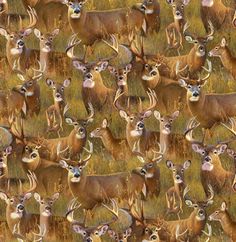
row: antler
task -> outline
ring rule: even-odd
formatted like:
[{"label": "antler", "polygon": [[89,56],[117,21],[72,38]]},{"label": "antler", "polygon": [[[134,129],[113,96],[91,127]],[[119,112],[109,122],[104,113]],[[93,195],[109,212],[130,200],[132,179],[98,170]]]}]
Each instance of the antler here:
[{"label": "antler", "polygon": [[[29,14],[30,21],[27,27],[25,28],[27,29],[32,28],[36,25],[37,21],[37,14],[34,8],[32,8],[29,6],[27,10],[28,16]],[[23,28],[21,25],[21,29]]]},{"label": "antler", "polygon": [[177,61],[176,66],[176,75],[177,77],[185,80],[189,80],[189,75],[186,77],[182,76],[180,73],[184,71],[188,68],[188,65],[187,65],[181,69],[180,68],[180,61]]},{"label": "antler", "polygon": [[90,160],[91,157],[93,153],[93,143],[88,140],[89,146],[89,151],[87,148],[83,147],[84,150],[89,153],[87,157],[84,159],[79,161],[80,164],[81,162],[85,163],[89,160]]},{"label": "antler", "polygon": [[[134,37],[134,35],[133,31],[132,31],[128,38],[130,43],[130,49],[133,54],[137,57],[144,62],[145,62],[145,58],[144,43],[144,38],[142,37],[139,38],[139,43],[136,42],[138,42],[137,37],[137,35],[135,39]],[[140,47],[140,52],[139,49],[138,44]]]},{"label": "antler", "polygon": [[37,178],[35,174],[35,173],[32,172],[28,170],[28,174],[27,175],[29,182],[30,185],[29,189],[27,189],[24,193],[23,190],[22,184],[21,180],[19,180],[20,192],[21,194],[25,193],[24,194],[32,192],[36,189],[37,185]]},{"label": "antler", "polygon": [[[43,66],[40,61],[38,61],[39,67],[39,69],[37,69],[31,68],[33,69],[35,73],[34,72],[33,80],[36,80],[42,77],[46,69],[46,62],[43,63]],[[38,73],[40,74],[35,74]]]},{"label": "antler", "polygon": [[139,112],[144,114],[146,112],[151,110],[156,107],[157,101],[157,99],[156,94],[154,90],[148,89],[147,94],[149,98],[149,104],[148,108],[147,108],[143,110],[142,103],[141,99],[140,98],[139,108]]},{"label": "antler", "polygon": [[74,34],[74,36],[73,34],[69,40],[68,45],[66,49],[66,53],[69,58],[72,59],[76,59],[82,61],[83,63],[87,63],[86,62],[85,58],[86,56],[84,52],[83,58],[78,58],[78,57],[74,55],[74,48],[80,44],[81,42],[82,41],[77,39],[77,34]]},{"label": "antler", "polygon": [[95,114],[95,111],[93,107],[92,103],[89,102],[88,104],[90,113],[88,117],[87,116],[87,121],[90,120],[92,120]]},{"label": "antler", "polygon": [[127,112],[128,109],[129,111],[129,103],[127,104],[127,108],[123,107],[118,101],[124,94],[121,89],[118,89],[115,96],[113,103],[114,106],[118,111],[122,110]]},{"label": "antler", "polygon": [[180,225],[178,224],[176,228],[176,233],[175,234],[176,240],[180,240],[178,239],[181,237],[188,232],[188,230],[187,228],[184,232],[180,233],[179,229],[180,231]]},{"label": "antler", "polygon": [[212,72],[212,62],[207,59],[207,63],[208,67],[207,69],[206,67],[202,66],[202,69],[206,71],[208,74],[203,78],[201,78],[198,80],[205,81],[208,79],[209,79],[210,76]]},{"label": "antler", "polygon": [[101,60],[104,61],[109,61],[114,58],[118,56],[119,52],[119,44],[117,39],[115,35],[113,34],[111,35],[110,35],[112,42],[112,44],[111,44],[107,41],[103,39],[102,41],[109,47],[113,50],[114,50],[115,54],[115,55],[108,58],[105,58]]},{"label": "antler", "polygon": [[184,135],[187,141],[191,143],[200,144],[201,144],[203,143],[199,141],[194,139],[193,136],[193,130],[200,126],[200,123],[196,121],[196,118],[194,117],[191,119],[190,119],[187,125],[186,130],[184,133]]},{"label": "antler", "polygon": [[77,223],[82,225],[83,227],[84,225],[84,223],[78,223],[78,221],[74,220],[74,211],[80,208],[81,206],[81,204],[77,203],[77,198],[72,199],[70,202],[69,202],[67,211],[66,216],[67,220],[71,223]]},{"label": "antler", "polygon": [[209,183],[208,188],[208,190],[210,194],[209,195],[207,199],[205,200],[208,202],[213,200],[214,198],[214,192],[212,187]]},{"label": "antler", "polygon": [[221,121],[221,125],[222,125],[227,129],[235,136],[236,136],[236,120],[234,118],[231,117],[230,116],[229,121],[230,126],[229,126],[226,124],[222,122]]},{"label": "antler", "polygon": [[119,208],[117,203],[115,199],[110,199],[112,206],[112,208],[111,208],[107,205],[103,203],[102,204],[103,208],[104,207],[110,212],[114,215],[115,215],[115,218],[118,219],[119,213]]},{"label": "antler", "polygon": [[208,21],[210,32],[207,36],[206,34],[206,37],[210,37],[213,36],[214,32],[214,27],[211,21],[210,20]]},{"label": "antler", "polygon": [[[135,219],[136,220],[142,224],[145,225],[144,208],[144,206],[143,201],[139,200],[136,199],[134,203],[133,201],[132,204],[130,207],[130,212],[131,214]],[[139,201],[139,205],[138,203]]]}]

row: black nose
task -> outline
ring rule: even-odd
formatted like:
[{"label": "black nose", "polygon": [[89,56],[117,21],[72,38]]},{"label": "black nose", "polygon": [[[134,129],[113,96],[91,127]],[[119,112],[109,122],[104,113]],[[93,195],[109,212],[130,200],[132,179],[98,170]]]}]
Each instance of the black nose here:
[{"label": "black nose", "polygon": [[24,210],[24,206],[23,205],[19,205],[18,208],[20,210]]},{"label": "black nose", "polygon": [[46,42],[45,45],[49,47],[52,45],[48,42]]},{"label": "black nose", "polygon": [[91,238],[87,238],[86,241],[88,242],[92,242],[92,239]]},{"label": "black nose", "polygon": [[79,9],[75,9],[74,12],[75,14],[79,14],[80,12],[80,10]]},{"label": "black nose", "polygon": [[119,76],[119,80],[123,80],[124,79],[123,76]]},{"label": "black nose", "polygon": [[2,163],[3,162],[3,158],[0,158],[0,163]]},{"label": "black nose", "polygon": [[31,156],[31,158],[36,158],[37,156],[36,152],[35,154],[34,152]]},{"label": "black nose", "polygon": [[156,76],[157,74],[157,72],[156,71],[152,71],[151,74],[151,76]]},{"label": "black nose", "polygon": [[198,97],[200,95],[196,92],[194,92],[193,95],[194,97]]},{"label": "black nose", "polygon": [[146,173],[147,173],[145,169],[141,169],[141,174],[146,175]]},{"label": "black nose", "polygon": [[84,131],[83,127],[82,129],[81,127],[79,130],[80,133],[83,133]]},{"label": "black nose", "polygon": [[27,91],[25,87],[21,87],[21,89],[20,89],[22,93],[25,93]]},{"label": "black nose", "polygon": [[180,11],[176,11],[176,15],[179,16],[180,15]]},{"label": "black nose", "polygon": [[165,127],[169,129],[171,129],[171,125],[170,124],[166,124]]},{"label": "black nose", "polygon": [[143,129],[144,128],[144,124],[143,123],[139,123],[138,126],[139,128]]},{"label": "black nose", "polygon": [[75,178],[79,178],[81,176],[77,173],[75,174],[74,175]]},{"label": "black nose", "polygon": [[59,98],[62,96],[58,93],[56,93],[56,97]]},{"label": "black nose", "polygon": [[158,237],[156,235],[152,235],[151,238],[151,240],[156,240]]},{"label": "black nose", "polygon": [[178,175],[176,175],[176,179],[179,180],[180,180],[180,176]]},{"label": "black nose", "polygon": [[46,210],[50,211],[52,209],[48,206],[46,206],[45,209]]},{"label": "black nose", "polygon": [[205,161],[208,162],[212,159],[208,156],[206,158],[205,156]]},{"label": "black nose", "polygon": [[199,49],[200,49],[201,51],[205,49],[201,46]]},{"label": "black nose", "polygon": [[199,214],[202,215],[205,213],[201,210],[200,212],[199,210]]},{"label": "black nose", "polygon": [[18,44],[20,46],[24,46],[24,42],[23,41],[19,41]]},{"label": "black nose", "polygon": [[90,73],[89,73],[85,76],[90,79],[92,78],[92,74]]}]

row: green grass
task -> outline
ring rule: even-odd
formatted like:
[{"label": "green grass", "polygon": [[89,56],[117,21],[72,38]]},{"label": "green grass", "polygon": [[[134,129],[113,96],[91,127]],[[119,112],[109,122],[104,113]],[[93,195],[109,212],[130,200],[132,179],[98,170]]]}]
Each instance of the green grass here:
[{"label": "green grass", "polygon": [[[86,170],[87,174],[106,174],[119,171],[130,170],[141,165],[137,159],[133,159],[126,162],[114,162],[104,149],[100,140],[94,140],[95,146],[95,153]],[[213,62],[214,71],[208,83],[204,88],[206,92],[217,92],[224,93],[231,92],[236,90],[236,83],[228,73],[222,67],[219,60],[215,59]],[[172,184],[171,172],[165,166],[164,160],[160,165],[161,171],[161,192],[160,197],[145,203],[145,215],[153,218],[153,214],[163,216],[166,208],[165,197],[165,192]],[[26,121],[26,134],[34,136],[44,133],[46,129],[45,110],[52,102],[51,90],[46,85],[43,79],[40,82],[42,93],[42,107],[40,115],[37,117]],[[145,42],[145,48],[148,53],[154,53],[158,52],[162,53],[166,46],[164,30],[168,23],[172,22],[172,9],[162,0],[161,1],[161,15],[162,25],[160,33],[150,36]],[[76,70],[71,74],[72,80],[72,84],[66,92],[67,99],[70,104],[71,109],[71,113],[83,118],[86,114],[81,98],[81,85],[82,81],[81,76]],[[191,195],[197,199],[204,199],[204,195],[200,180],[200,156],[194,155],[192,161],[192,165],[186,173],[186,183],[191,187]],[[118,137],[125,137],[125,121],[116,114],[109,115],[96,113],[95,121],[89,126],[88,130],[91,131],[100,124],[105,115],[110,120],[112,132]],[[192,1],[186,9],[186,16],[191,25],[190,30],[199,35],[205,35],[204,30],[199,13],[199,1]],[[91,0],[86,4],[88,9],[106,9],[130,6],[137,1],[132,0],[122,1],[124,0],[94,1]],[[208,46],[209,51],[220,41],[223,34],[229,39],[229,47],[236,55],[236,49],[235,45],[236,37],[236,33],[234,29],[231,33],[216,33],[213,40]],[[141,85],[141,81],[131,74],[129,80],[129,87],[132,95],[145,95]],[[20,167],[20,157],[16,157],[9,161],[10,173],[10,177],[22,177],[24,174]],[[224,129],[217,127],[214,131],[214,137],[209,143],[214,143],[219,140],[221,141],[226,140],[230,137]],[[54,212],[55,216],[64,216],[67,202],[66,198],[61,198],[55,205]],[[0,81],[0,87],[3,89],[10,89],[21,82],[13,75],[9,79]],[[212,223],[214,230],[214,236],[211,241],[227,241],[218,223]],[[61,33],[56,40],[55,51],[64,51],[68,38]],[[9,0],[12,13],[23,13],[25,12],[19,0]],[[174,132],[183,132],[188,117],[181,117],[175,124]],[[61,234],[68,235],[67,241],[75,240],[76,236],[71,237],[72,232],[65,226],[60,227],[60,224],[55,224]],[[103,75],[106,86],[115,88],[115,84],[112,76],[107,71]],[[107,212],[101,211],[90,224],[96,224],[107,219]],[[147,128],[153,130],[158,130],[159,123],[152,117],[146,123]],[[233,216],[236,214],[236,203],[235,194],[229,197],[231,203],[229,211]],[[231,169],[234,163],[226,156],[222,156],[222,160],[223,166],[227,169]],[[31,212],[38,213],[38,206],[32,199],[27,205],[27,210]],[[222,201],[217,195],[214,204],[208,210],[209,214],[219,207]],[[27,41],[28,46],[37,48],[38,43],[35,37],[32,35]],[[0,220],[5,220],[5,204],[0,200]],[[107,55],[105,48],[98,47],[94,55]],[[184,214],[180,216],[185,219],[190,213],[192,209],[185,209]],[[187,53],[192,46],[186,43],[183,53]],[[65,126],[64,135],[67,135],[72,128]],[[185,160],[181,158],[177,158],[173,161],[180,164]],[[125,225],[123,220],[114,227],[120,228]],[[1,36],[0,41],[1,46],[4,46],[5,40]],[[5,230],[4,224],[0,224],[0,232]],[[56,81],[63,80],[63,77],[57,76]],[[206,241],[203,235],[200,241]],[[172,51],[169,55],[176,55]],[[103,241],[110,241],[107,237]],[[234,2],[227,0],[228,4]],[[11,239],[6,240],[11,242]],[[172,217],[169,219],[176,219]]]}]

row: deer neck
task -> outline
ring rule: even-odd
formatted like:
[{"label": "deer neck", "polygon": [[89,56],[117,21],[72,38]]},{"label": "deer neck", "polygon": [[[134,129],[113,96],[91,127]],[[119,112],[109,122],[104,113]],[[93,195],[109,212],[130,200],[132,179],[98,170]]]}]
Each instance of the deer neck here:
[{"label": "deer neck", "polygon": [[205,95],[203,91],[200,94],[199,100],[196,102],[191,102],[189,99],[189,97],[187,97],[187,102],[192,114],[195,116],[196,116],[196,118],[200,116],[200,115],[204,115],[205,114],[201,112],[204,112],[204,109],[203,109],[205,101]]},{"label": "deer neck", "polygon": [[70,17],[70,13],[68,10],[68,20],[71,27],[74,33],[79,33],[77,34],[81,33],[82,29],[83,30],[84,23],[86,19],[86,15],[87,15],[85,11],[83,10],[81,10],[81,14],[79,19],[73,19]]},{"label": "deer neck", "polygon": [[201,220],[201,221],[196,218],[197,215],[195,211],[193,211],[190,216],[188,220],[188,226],[191,232],[191,234],[192,236],[201,235],[202,231],[204,229],[206,222],[206,218],[205,220]]},{"label": "deer neck", "polygon": [[183,192],[186,186],[184,182],[180,183],[175,183],[174,181],[174,185],[176,193],[181,197],[182,197]]},{"label": "deer neck", "polygon": [[233,68],[233,66],[236,60],[236,58],[233,57],[228,47],[225,47],[225,49],[223,53],[220,57],[220,58],[222,62],[222,63],[226,69],[232,70]]},{"label": "deer neck", "polygon": [[41,213],[40,216],[40,227],[45,229],[47,235],[47,232],[48,234],[50,228],[50,224],[51,216],[43,216]]},{"label": "deer neck", "polygon": [[178,31],[182,34],[182,31],[185,24],[185,22],[184,18],[180,19],[176,19],[174,20],[175,24],[176,27]]},{"label": "deer neck", "polygon": [[108,128],[107,127],[105,131],[102,135],[101,138],[104,145],[107,150],[112,150],[110,149],[114,150],[113,149],[116,145],[116,141],[115,143],[116,139],[113,136],[110,129]]},{"label": "deer neck", "polygon": [[64,101],[59,101],[59,102],[54,100],[54,106],[56,110],[58,113],[62,113],[64,109],[65,105],[65,101],[63,100]]},{"label": "deer neck", "polygon": [[129,92],[128,91],[128,85],[121,85],[123,86],[119,86],[119,90],[122,92],[120,93],[124,95],[122,96],[128,96]]},{"label": "deer neck", "polygon": [[220,220],[221,225],[224,231],[228,236],[232,236],[233,233],[235,233],[236,223],[232,221],[232,220],[228,212],[226,210],[223,216]]},{"label": "deer neck", "polygon": [[24,55],[26,51],[26,47],[24,46],[21,53],[20,53],[13,55],[11,52],[12,47],[11,46],[9,43],[7,43],[6,48],[6,54],[8,62],[12,69],[14,62],[15,61],[17,61],[20,57],[20,67],[22,64],[22,60],[21,60]]},{"label": "deer neck", "polygon": [[204,66],[206,58],[206,52],[204,56],[198,56],[197,53],[197,48],[195,45],[190,51],[187,57],[187,64],[189,65],[191,73],[192,72],[200,71],[202,67],[203,66]]},{"label": "deer neck", "polygon": [[169,136],[170,134],[163,133],[160,128],[160,144],[162,149],[165,148],[166,148],[166,153],[168,153],[169,147]]},{"label": "deer neck", "polygon": [[151,80],[142,80],[143,85],[146,91],[147,90],[150,88],[150,89],[154,89],[160,85],[161,85],[162,81],[162,78],[159,74],[158,76]]},{"label": "deer neck", "polygon": [[50,52],[47,52],[40,50],[40,62],[41,66],[45,66],[46,70],[44,71],[48,70],[49,64],[49,56]]}]

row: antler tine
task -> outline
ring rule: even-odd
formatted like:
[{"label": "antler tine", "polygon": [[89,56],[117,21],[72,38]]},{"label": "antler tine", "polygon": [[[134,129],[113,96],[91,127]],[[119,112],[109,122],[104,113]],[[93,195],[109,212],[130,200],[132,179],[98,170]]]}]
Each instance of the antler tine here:
[{"label": "antler tine", "polygon": [[194,139],[193,136],[193,130],[200,126],[200,123],[196,121],[196,118],[194,117],[190,119],[187,125],[186,132],[185,130],[184,135],[187,141],[189,141],[191,143],[201,143],[201,142]]},{"label": "antler tine", "polygon": [[184,25],[183,32],[184,34],[187,30],[187,28],[188,30],[191,25],[188,23],[190,22],[186,22]]},{"label": "antler tine", "polygon": [[[35,80],[42,77],[44,72],[45,72],[46,68],[46,62],[44,61],[42,65],[40,61],[37,61],[39,65],[39,69],[32,68],[34,72],[35,72],[33,78]],[[36,73],[39,72],[39,73],[37,76],[35,73]]]},{"label": "antler tine", "polygon": [[155,108],[157,103],[157,99],[155,91],[150,89],[150,87],[147,92],[147,94],[149,98],[149,107],[144,110],[144,112],[146,112],[153,109],[154,108]]},{"label": "antler tine", "polygon": [[13,236],[17,238],[18,239],[22,240],[23,241],[27,239],[22,235],[20,233],[20,222],[16,224],[15,224],[12,231]]},{"label": "antler tine", "polygon": [[74,211],[80,208],[81,206],[82,205],[77,203],[77,198],[75,198],[73,199],[69,202],[67,211],[66,216],[67,220],[71,223],[78,223],[78,221],[74,220]]},{"label": "antler tine", "polygon": [[23,188],[21,180],[19,178],[18,182],[19,180],[19,191],[21,195],[23,192]]},{"label": "antler tine", "polygon": [[29,6],[27,10],[27,12],[29,16],[30,20],[29,25],[25,28],[27,29],[32,28],[36,25],[37,21],[37,14],[34,8],[32,8]]},{"label": "antler tine", "polygon": [[7,18],[7,23],[6,28],[8,31],[12,31],[10,29],[10,19],[11,15],[8,15]]},{"label": "antler tine", "polygon": [[188,230],[187,228],[184,232],[180,233],[179,231],[180,227],[179,223],[176,228],[176,234],[175,232],[176,238],[178,241],[179,237],[181,237],[185,234],[186,234]]},{"label": "antler tine", "polygon": [[69,58],[72,59],[79,59],[79,60],[84,62],[85,60],[85,54],[82,59],[81,59],[74,55],[74,50],[75,46],[78,46],[81,42],[82,41],[77,39],[77,35],[75,34],[73,35],[72,35],[68,43],[68,45],[66,49],[66,53]]},{"label": "antler tine", "polygon": [[214,196],[214,192],[212,187],[209,183],[208,188],[208,189],[210,193],[209,198],[208,196],[207,201],[213,200]]},{"label": "antler tine", "polygon": [[18,60],[14,60],[12,70],[17,73],[23,75],[24,75],[24,72],[20,70],[20,58],[16,59]]},{"label": "antler tine", "polygon": [[115,35],[113,34],[111,35],[110,35],[112,42],[112,44],[111,44],[107,41],[103,39],[102,41],[113,50],[114,50],[115,54],[115,56],[113,56],[107,59],[102,59],[105,60],[109,60],[116,57],[118,55],[119,51],[119,44],[117,39]]},{"label": "antler tine", "polygon": [[180,79],[188,80],[189,78],[189,76],[185,77],[180,74],[181,72],[185,71],[188,67],[188,65],[187,65],[181,69],[180,68],[180,61],[177,61],[176,65],[176,69],[175,69],[177,77],[182,78]]},{"label": "antler tine", "polygon": [[120,98],[120,97],[124,95],[124,91],[123,93],[119,88],[116,92],[115,99],[114,97],[113,105],[118,111],[122,110],[125,111],[126,110],[123,106],[122,107],[118,101]]},{"label": "antler tine", "polygon": [[19,29],[22,30],[23,28],[23,24],[21,15],[17,16],[19,17]]},{"label": "antler tine", "polygon": [[207,69],[206,67],[202,66],[202,70],[203,68],[208,74],[207,73],[206,77],[200,79],[203,81],[207,80],[207,78],[208,80],[212,72],[212,62],[207,59],[207,63],[208,67]]},{"label": "antler tine", "polygon": [[[154,154],[154,158],[151,160],[157,163],[159,163],[163,158],[165,154],[166,150],[166,144],[163,145],[165,146],[160,146],[162,145],[158,142],[157,141],[158,148],[159,146],[159,151],[153,150],[152,151]],[[155,155],[155,154],[159,155],[157,158]]]},{"label": "antler tine", "polygon": [[208,21],[210,32],[207,36],[208,37],[209,37],[213,36],[214,32],[214,27],[211,21],[209,19]]},{"label": "antler tine", "polygon": [[208,232],[207,232],[203,230],[201,231],[209,238],[205,241],[208,242],[209,241],[211,236],[212,236],[212,226],[207,223],[206,225],[207,225]]},{"label": "antler tine", "polygon": [[189,186],[186,186],[183,193],[183,198],[185,198],[187,194],[188,194],[190,190]]},{"label": "antler tine", "polygon": [[[46,231],[46,226],[44,223],[42,226],[38,225],[39,231],[39,233],[32,232],[32,233],[34,236],[34,242],[41,241],[42,241],[43,238],[46,234],[47,229]],[[39,237],[37,240],[36,237]]]},{"label": "antler tine", "polygon": [[60,141],[57,145],[57,156],[64,160],[69,161],[70,159],[70,157],[67,158],[63,156],[60,155],[63,154],[67,151],[68,151],[69,147],[68,145],[64,150],[61,150],[61,143]]},{"label": "antler tine", "polygon": [[236,120],[234,118],[230,117],[229,120],[229,124],[232,126],[230,127],[224,123],[222,122],[221,121],[221,125],[225,127],[227,129],[235,136],[236,136]]},{"label": "antler tine", "polygon": [[119,208],[117,203],[115,199],[110,199],[112,206],[112,208],[111,208],[107,205],[103,203],[102,204],[103,208],[104,207],[114,215],[115,215],[116,218],[118,218],[119,214]]},{"label": "antler tine", "polygon": [[137,141],[135,141],[133,146],[132,151],[136,156],[137,154],[137,158],[143,163],[145,163],[145,158],[143,154],[141,153],[140,146],[140,139]]},{"label": "antler tine", "polygon": [[136,198],[135,202],[132,203],[130,208],[130,212],[131,214],[135,219],[136,220],[142,224],[144,224],[144,212],[140,212],[137,210],[140,210],[140,207],[138,207],[137,200]]},{"label": "antler tine", "polygon": [[83,162],[87,162],[91,157],[93,153],[93,143],[88,140],[89,146],[89,150],[84,147],[83,148],[85,151],[89,153],[90,154],[86,157],[88,158],[83,159]]},{"label": "antler tine", "polygon": [[37,179],[35,173],[32,172],[28,170],[28,172],[27,176],[29,180],[30,184],[30,188],[26,190],[25,194],[26,193],[29,193],[34,191],[37,186]]},{"label": "antler tine", "polygon": [[95,115],[95,111],[91,102],[88,103],[90,113],[88,117],[87,116],[87,120],[89,120],[93,119],[94,115]]}]

